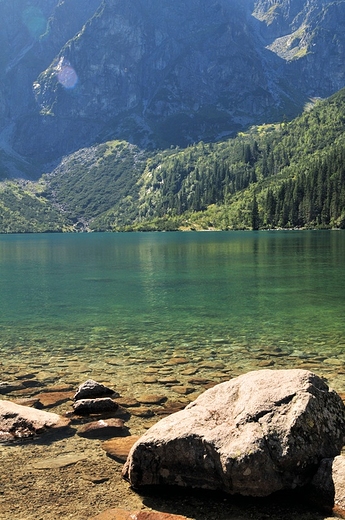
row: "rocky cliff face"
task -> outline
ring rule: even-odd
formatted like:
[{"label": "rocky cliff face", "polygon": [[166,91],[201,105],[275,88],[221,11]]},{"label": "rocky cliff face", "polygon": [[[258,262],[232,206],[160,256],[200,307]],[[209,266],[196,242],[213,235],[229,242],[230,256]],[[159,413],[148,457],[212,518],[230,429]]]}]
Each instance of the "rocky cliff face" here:
[{"label": "rocky cliff face", "polygon": [[10,157],[22,157],[41,165],[84,146],[112,138],[126,139],[142,146],[184,145],[197,140],[214,140],[254,123],[267,122],[295,115],[310,97],[325,97],[344,86],[345,0],[330,2],[326,0],[283,0],[279,4],[272,0],[165,0],[38,0],[5,2],[0,0],[1,45],[6,51],[1,55],[0,72],[3,82],[0,88],[0,146]]}]

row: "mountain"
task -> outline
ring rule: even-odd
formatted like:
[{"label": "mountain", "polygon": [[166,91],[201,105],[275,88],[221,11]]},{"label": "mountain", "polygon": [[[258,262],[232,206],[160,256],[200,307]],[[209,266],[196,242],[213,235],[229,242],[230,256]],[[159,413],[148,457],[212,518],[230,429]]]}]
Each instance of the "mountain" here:
[{"label": "mountain", "polygon": [[57,165],[62,156],[109,141],[125,141],[146,150],[163,149],[176,146],[183,147],[198,141],[213,142],[257,124],[293,119],[311,99],[328,97],[345,86],[345,0],[279,0],[164,0],[12,0],[0,0],[0,175],[3,179],[10,176],[35,179]]},{"label": "mountain", "polygon": [[111,141],[80,150],[65,157],[52,172],[43,176],[36,182],[17,180],[0,183],[0,232],[57,231],[103,231],[215,229],[326,228],[345,228],[345,88],[325,101],[318,101],[300,116],[290,122],[253,126],[246,132],[240,132],[236,137],[215,143],[200,142],[185,148],[171,147],[165,150],[148,151],[125,141]]}]

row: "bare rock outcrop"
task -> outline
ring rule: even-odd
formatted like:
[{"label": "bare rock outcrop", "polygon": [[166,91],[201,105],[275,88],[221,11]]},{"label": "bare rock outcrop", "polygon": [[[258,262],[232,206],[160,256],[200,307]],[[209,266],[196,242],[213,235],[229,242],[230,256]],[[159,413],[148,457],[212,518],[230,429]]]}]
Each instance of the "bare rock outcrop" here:
[{"label": "bare rock outcrop", "polygon": [[183,410],[165,418],[148,430],[131,449],[122,474],[135,489],[147,485],[165,484],[223,490],[231,494],[239,493],[243,495],[264,496],[279,490],[296,488],[310,482],[322,459],[335,457],[340,453],[345,437],[345,407],[338,394],[330,389],[322,379],[307,370],[264,370],[251,372],[215,386],[205,392]]}]

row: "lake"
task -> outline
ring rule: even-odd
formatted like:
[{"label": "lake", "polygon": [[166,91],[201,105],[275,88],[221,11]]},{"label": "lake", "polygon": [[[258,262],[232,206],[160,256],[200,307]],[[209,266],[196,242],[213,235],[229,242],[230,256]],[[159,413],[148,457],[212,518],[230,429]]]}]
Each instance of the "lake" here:
[{"label": "lake", "polygon": [[[18,371],[33,371],[46,383],[55,381],[78,383],[90,377],[104,381],[114,381],[123,388],[130,388],[133,394],[142,392],[150,375],[153,386],[155,376],[173,374],[181,385],[189,385],[188,393],[199,392],[203,389],[189,382],[193,373],[209,381],[220,381],[256,368],[308,368],[327,378],[335,390],[344,391],[345,357],[345,235],[343,231],[265,231],[259,232],[222,232],[4,235],[0,236],[0,348],[3,376],[8,378]],[[171,387],[160,385],[161,391],[172,393]]]}]

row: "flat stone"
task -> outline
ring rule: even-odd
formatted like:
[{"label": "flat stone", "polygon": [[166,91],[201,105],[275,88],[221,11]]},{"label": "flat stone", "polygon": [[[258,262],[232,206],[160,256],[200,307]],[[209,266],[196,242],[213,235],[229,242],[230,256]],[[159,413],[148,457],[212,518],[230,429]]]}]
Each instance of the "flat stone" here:
[{"label": "flat stone", "polygon": [[76,401],[73,405],[74,412],[81,415],[88,414],[97,414],[107,412],[114,412],[118,409],[119,405],[115,401],[108,397],[104,398],[88,399],[81,399]]},{"label": "flat stone", "polygon": [[193,385],[204,385],[210,382],[210,380],[209,379],[201,378],[193,378],[189,380],[188,379],[188,384],[189,383]]},{"label": "flat stone", "polygon": [[111,439],[106,441],[101,444],[101,448],[105,450],[108,455],[121,462],[125,462],[132,447],[137,441],[141,436],[129,436],[125,437]]},{"label": "flat stone", "polygon": [[79,462],[87,459],[87,455],[67,454],[65,455],[59,455],[55,457],[43,459],[39,461],[32,464],[31,467],[35,469],[42,469],[40,470],[49,469],[55,469],[69,466],[75,464]]},{"label": "flat stone", "polygon": [[108,396],[119,396],[115,391],[107,387],[106,386],[91,379],[89,379],[79,386],[77,391],[74,396],[75,400],[100,398]]},{"label": "flat stone", "polygon": [[32,437],[45,431],[51,428],[59,428],[68,426],[70,421],[66,418],[64,418],[57,414],[35,409],[27,406],[20,405],[10,401],[0,400],[0,440],[12,440]]},{"label": "flat stone", "polygon": [[24,389],[24,386],[21,384],[23,383],[5,382],[0,382],[0,395],[5,395],[18,390]]},{"label": "flat stone", "polygon": [[188,375],[186,376],[192,375],[196,375],[194,374],[198,373],[199,369],[197,368],[189,368],[184,370],[180,373],[183,375]]},{"label": "flat stone", "polygon": [[19,379],[32,379],[38,376],[36,372],[31,373],[23,372],[25,373],[20,373],[16,375],[16,378]]},{"label": "flat stone", "polygon": [[151,377],[146,377],[143,379],[143,383],[146,384],[154,384],[158,382],[157,378],[153,376],[149,376]]},{"label": "flat stone", "polygon": [[269,367],[274,365],[274,361],[272,360],[262,360],[257,363],[258,367]]},{"label": "flat stone", "polygon": [[151,408],[146,407],[142,406],[140,406],[131,409],[131,415],[138,416],[136,417],[148,418],[153,416],[154,414],[154,413]]},{"label": "flat stone", "polygon": [[43,389],[42,388],[42,393],[48,393],[53,392],[51,393],[64,392],[73,392],[75,387],[71,384],[60,384],[62,385],[58,385],[48,386]]},{"label": "flat stone", "polygon": [[181,395],[187,395],[191,393],[195,390],[193,387],[185,386],[186,385],[182,385],[180,386],[173,386],[172,385],[171,390]]},{"label": "flat stone", "polygon": [[29,397],[25,398],[26,397],[23,398],[15,399],[15,404],[18,404],[23,406],[27,406],[39,409],[43,407],[42,403],[40,402],[38,398],[34,397]]},{"label": "flat stone", "polygon": [[124,426],[124,422],[122,419],[114,418],[110,418],[108,419],[95,421],[85,424],[81,426],[77,429],[77,434],[80,436],[89,438],[112,437],[124,435],[128,435],[128,429]]},{"label": "flat stone", "polygon": [[129,407],[128,408],[140,406],[140,403],[135,399],[134,398],[120,397],[121,398],[116,398],[116,403],[117,403],[121,406],[125,407],[125,408]]},{"label": "flat stone", "polygon": [[155,374],[157,373],[157,369],[150,367],[146,368],[142,371],[146,374]]},{"label": "flat stone", "polygon": [[147,394],[141,395],[138,399],[139,402],[145,404],[160,404],[166,401],[167,401],[167,397],[163,395]]},{"label": "flat stone", "polygon": [[73,392],[69,391],[65,392],[46,392],[38,394],[35,395],[35,398],[39,400],[45,408],[46,407],[51,407],[56,406],[70,400],[73,400]]},{"label": "flat stone", "polygon": [[173,377],[167,377],[158,379],[158,382],[161,384],[167,385],[179,383],[179,380],[172,376]]},{"label": "flat stone", "polygon": [[166,365],[173,365],[186,364],[188,363],[188,359],[184,357],[174,357],[172,358],[166,362]]},{"label": "flat stone", "polygon": [[199,365],[199,368],[204,369],[224,369],[225,367],[226,366],[222,363],[217,361],[207,361],[209,362],[204,362]]},{"label": "flat stone", "polygon": [[171,414],[181,410],[185,408],[189,403],[190,402],[184,402],[175,401],[171,402],[166,403],[161,407],[153,410],[155,415],[162,416],[170,415]]},{"label": "flat stone", "polygon": [[37,380],[32,379],[28,379],[26,380],[22,380],[21,383],[24,387],[25,388],[40,388],[43,386],[44,386],[42,382]]}]

